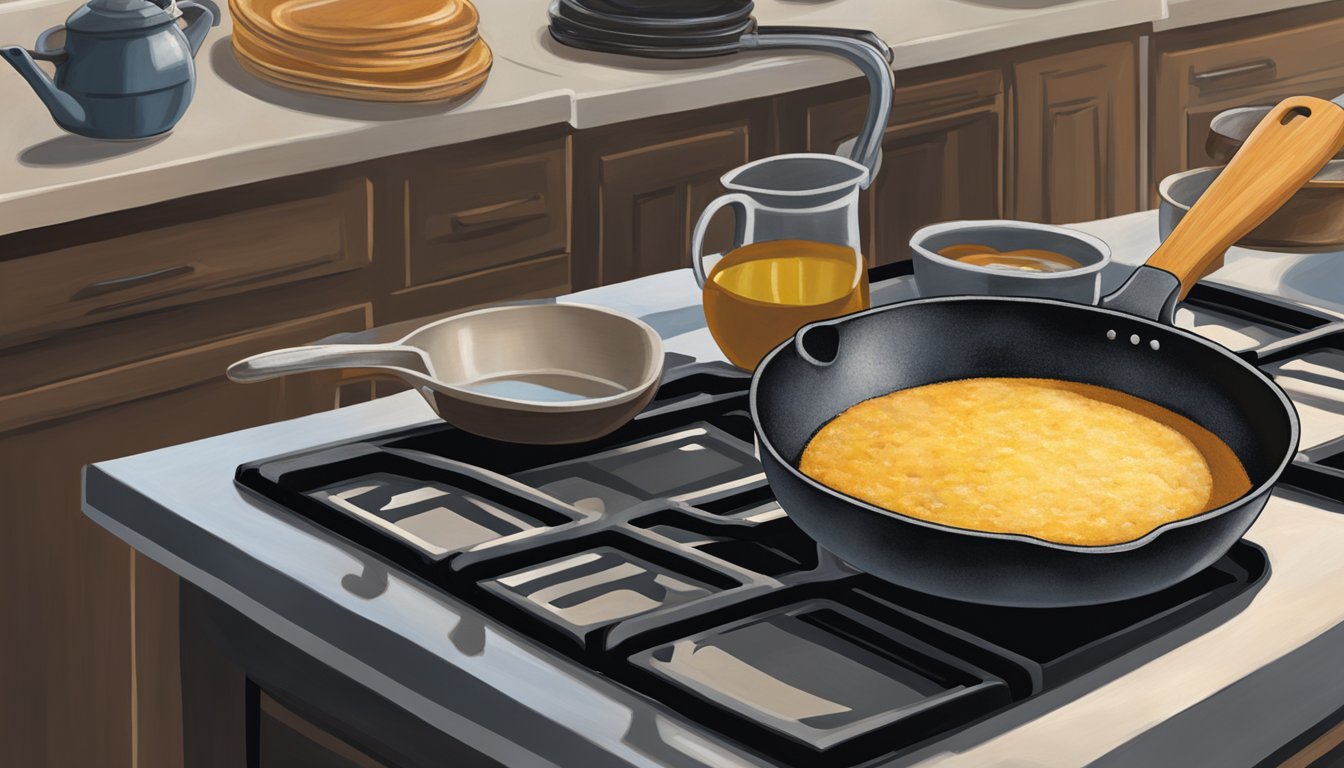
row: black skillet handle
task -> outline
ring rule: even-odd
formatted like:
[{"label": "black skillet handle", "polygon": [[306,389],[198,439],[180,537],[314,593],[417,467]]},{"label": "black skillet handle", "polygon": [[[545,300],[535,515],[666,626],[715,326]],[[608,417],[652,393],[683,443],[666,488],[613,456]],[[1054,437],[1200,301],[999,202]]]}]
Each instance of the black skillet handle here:
[{"label": "black skillet handle", "polygon": [[1144,265],[1139,267],[1120,287],[1110,294],[1101,298],[1099,306],[1154,320],[1174,326],[1174,315],[1181,289],[1181,281],[1174,275],[1164,270]]},{"label": "black skillet handle", "polygon": [[1241,351],[1237,354],[1250,363],[1257,365],[1266,365],[1299,356],[1307,352],[1323,349],[1344,349],[1344,321],[1335,321],[1296,335],[1270,343],[1255,349]]}]

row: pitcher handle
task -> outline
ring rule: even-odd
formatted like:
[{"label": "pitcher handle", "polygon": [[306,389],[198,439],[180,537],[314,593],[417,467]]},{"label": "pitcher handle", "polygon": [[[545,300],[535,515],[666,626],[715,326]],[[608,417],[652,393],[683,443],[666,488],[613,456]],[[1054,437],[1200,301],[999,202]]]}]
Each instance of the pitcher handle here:
[{"label": "pitcher handle", "polygon": [[707,277],[703,262],[703,240],[713,216],[721,209],[731,205],[736,211],[734,240],[730,249],[741,247],[754,225],[754,201],[749,196],[739,193],[732,193],[716,198],[704,209],[696,223],[693,233],[692,244],[692,267],[698,287],[704,288]]}]

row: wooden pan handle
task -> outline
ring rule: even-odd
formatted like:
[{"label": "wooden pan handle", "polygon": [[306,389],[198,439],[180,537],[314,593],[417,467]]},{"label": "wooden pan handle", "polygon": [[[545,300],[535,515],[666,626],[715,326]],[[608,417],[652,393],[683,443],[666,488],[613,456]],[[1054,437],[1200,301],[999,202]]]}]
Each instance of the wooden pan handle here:
[{"label": "wooden pan handle", "polygon": [[1220,260],[1225,250],[1264,221],[1317,173],[1344,143],[1344,109],[1328,101],[1310,97],[1291,97],[1277,104],[1250,134],[1244,144],[1146,264],[1171,273],[1181,281],[1180,298]]}]

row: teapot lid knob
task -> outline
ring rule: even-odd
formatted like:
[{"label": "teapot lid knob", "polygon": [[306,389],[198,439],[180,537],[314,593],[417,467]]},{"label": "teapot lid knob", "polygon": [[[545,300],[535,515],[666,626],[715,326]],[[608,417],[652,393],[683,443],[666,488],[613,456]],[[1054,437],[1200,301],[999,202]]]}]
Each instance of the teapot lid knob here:
[{"label": "teapot lid knob", "polygon": [[130,31],[155,27],[172,20],[172,16],[157,4],[148,0],[92,0],[78,9],[68,18],[65,26],[71,31],[92,33]]}]

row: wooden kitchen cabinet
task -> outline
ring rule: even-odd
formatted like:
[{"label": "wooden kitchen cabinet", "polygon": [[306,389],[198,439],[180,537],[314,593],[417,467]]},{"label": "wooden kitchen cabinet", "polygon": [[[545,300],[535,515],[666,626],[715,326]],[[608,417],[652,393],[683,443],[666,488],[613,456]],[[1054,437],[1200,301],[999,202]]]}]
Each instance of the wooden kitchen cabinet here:
[{"label": "wooden kitchen cabinet", "polygon": [[263,691],[258,694],[258,768],[388,768],[381,763],[301,717]]},{"label": "wooden kitchen cabinet", "polygon": [[[241,356],[368,326],[370,308],[361,304],[203,344],[199,348],[0,398],[0,412],[10,424],[32,409],[45,414],[45,421],[0,433],[0,463],[7,477],[0,572],[8,588],[0,598],[0,611],[14,620],[0,637],[4,684],[0,689],[0,714],[13,736],[0,744],[0,764],[18,766],[173,766],[181,763],[181,727],[177,683],[176,578],[83,516],[80,505],[80,472],[82,465],[329,408],[334,380],[326,376],[296,377],[243,387],[226,381],[222,372],[227,363]],[[54,398],[73,404],[71,410],[53,411]]]},{"label": "wooden kitchen cabinet", "polygon": [[[402,184],[388,190],[383,240],[389,261],[398,263],[386,293],[375,298],[375,317],[380,325],[493,302],[561,295],[570,291],[574,270],[584,271],[570,256],[571,137],[568,127],[552,127],[478,141],[467,145],[412,153],[387,161]],[[585,253],[578,260],[596,258]]]},{"label": "wooden kitchen cabinet", "polygon": [[[691,232],[698,215],[713,198],[723,192],[719,179],[728,169],[773,153],[770,100],[760,100],[677,115],[663,116],[582,131],[574,137],[574,253],[586,255],[585,261],[574,263],[574,290],[689,266]],[[716,221],[707,238],[707,251],[721,250],[730,240],[732,225],[727,215]]]},{"label": "wooden kitchen cabinet", "polygon": [[[947,68],[939,68],[937,77],[922,83],[920,73],[902,73],[900,87],[896,88],[891,118],[883,136],[883,163],[876,181],[860,198],[860,226],[864,252],[871,266],[909,258],[908,244],[912,234],[924,225],[952,219],[995,218],[1002,215],[1003,155],[1003,80],[998,69],[947,75]],[[783,97],[779,111],[781,143],[787,151],[833,152],[861,129],[868,103],[867,82],[846,83],[843,92],[832,86]]]},{"label": "wooden kitchen cabinet", "polygon": [[[242,386],[224,379],[226,365],[245,356],[396,320],[491,301],[564,293],[570,289],[570,130],[562,126],[260,183],[0,237],[0,284],[28,286],[0,309],[0,468],[10,492],[0,518],[0,572],[12,586],[0,599],[0,609],[18,621],[0,636],[0,716],[9,726],[0,749],[0,764],[173,768],[183,763],[177,576],[134,551],[81,513],[79,469],[91,463],[336,407],[340,382],[336,374],[313,374]],[[278,754],[296,743],[280,731]]]},{"label": "wooden kitchen cabinet", "polygon": [[1241,106],[1270,105],[1292,95],[1311,95],[1329,99],[1344,93],[1344,16],[1344,3],[1334,2],[1296,10],[1160,33],[1153,38],[1151,69],[1151,159],[1149,204],[1157,204],[1157,185],[1165,176],[1188,169],[1216,164],[1204,149],[1211,119],[1222,110]]},{"label": "wooden kitchen cabinet", "polygon": [[1007,211],[1011,218],[1050,223],[1069,223],[1109,217],[1139,210],[1139,149],[1140,137],[1137,38],[1090,44],[1072,40],[1064,51],[1046,52],[1057,46],[1044,46],[1038,55],[1011,64],[1010,177]]}]

